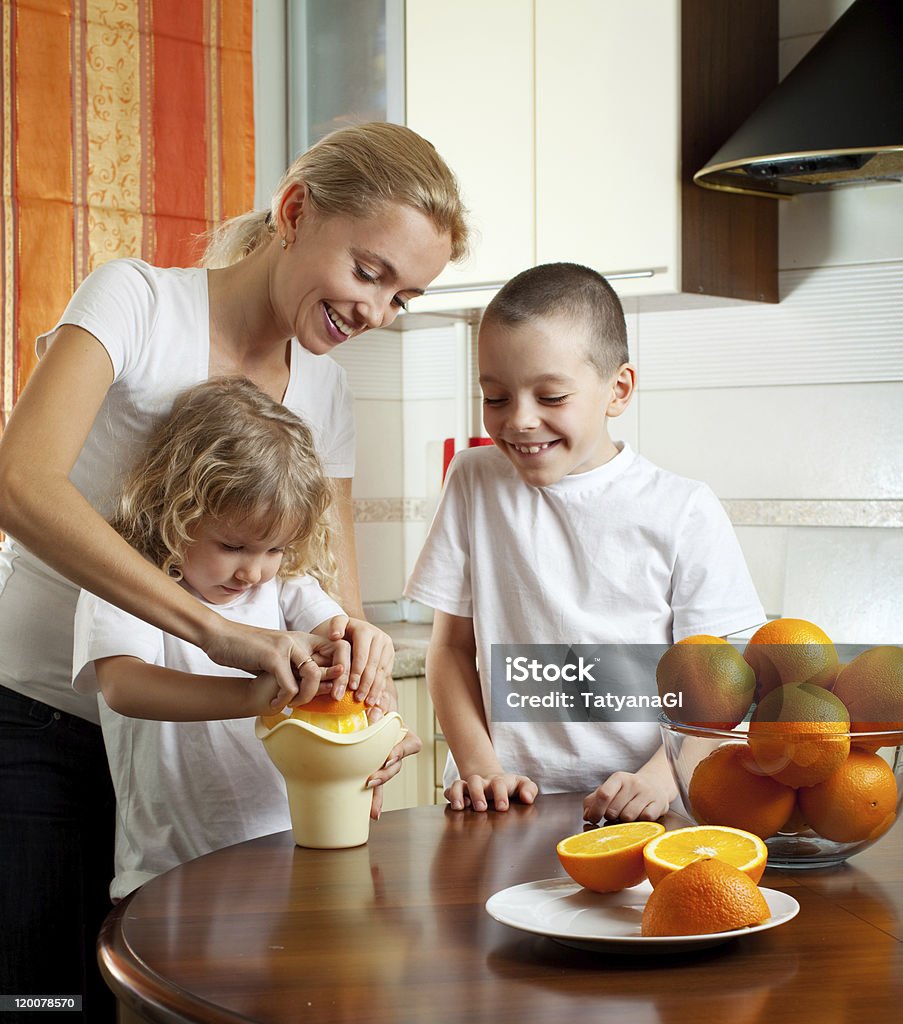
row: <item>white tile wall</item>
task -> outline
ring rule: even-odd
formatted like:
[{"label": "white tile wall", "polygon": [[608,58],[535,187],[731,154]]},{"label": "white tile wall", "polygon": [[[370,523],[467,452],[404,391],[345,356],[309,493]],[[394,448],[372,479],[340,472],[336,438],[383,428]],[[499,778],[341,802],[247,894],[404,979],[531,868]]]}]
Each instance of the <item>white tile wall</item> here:
[{"label": "white tile wall", "polygon": [[866,529],[794,528],[789,531],[784,586],[784,615],[809,619],[819,624],[836,643],[903,644],[903,540],[900,529]]},{"label": "white tile wall", "polygon": [[721,499],[903,499],[903,382],[868,384],[681,389],[644,392],[638,397],[640,449],[650,460],[684,475],[709,482]]}]

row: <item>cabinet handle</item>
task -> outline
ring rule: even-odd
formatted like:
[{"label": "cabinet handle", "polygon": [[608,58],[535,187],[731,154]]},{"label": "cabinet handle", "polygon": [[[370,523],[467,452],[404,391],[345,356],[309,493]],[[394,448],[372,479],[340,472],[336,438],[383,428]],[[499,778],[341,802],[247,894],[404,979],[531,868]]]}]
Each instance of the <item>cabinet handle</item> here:
[{"label": "cabinet handle", "polygon": [[503,281],[494,281],[467,285],[444,285],[427,288],[424,293],[425,295],[492,290],[498,290],[507,282]]},{"label": "cabinet handle", "polygon": [[[427,295],[448,294],[492,290],[498,290],[507,282],[503,281],[490,281],[471,284],[451,285],[441,285],[427,288],[423,294]],[[668,269],[664,268],[652,268],[605,272],[601,272],[608,281],[615,280],[649,278]]]}]

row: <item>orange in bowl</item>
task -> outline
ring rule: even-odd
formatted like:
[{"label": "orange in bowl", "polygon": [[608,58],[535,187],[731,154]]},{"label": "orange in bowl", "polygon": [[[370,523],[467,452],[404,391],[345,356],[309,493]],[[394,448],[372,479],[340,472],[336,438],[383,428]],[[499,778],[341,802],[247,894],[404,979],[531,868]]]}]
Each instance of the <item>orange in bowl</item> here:
[{"label": "orange in bowl", "polygon": [[888,830],[895,820],[898,797],[897,783],[893,772],[885,760],[876,754],[854,748],[841,767],[824,781],[799,791],[799,809],[803,818],[817,834],[833,841],[846,842],[872,841]]},{"label": "orange in bowl", "polygon": [[752,703],[756,682],[754,672],[737,649],[718,636],[696,635],[682,640],[668,649],[659,660],[656,670],[656,678],[659,695],[663,700],[668,695],[680,696],[681,706],[670,711],[675,720],[691,725],[726,729],[733,728],[745,717]]},{"label": "orange in bowl", "polygon": [[755,673],[757,684],[756,694],[759,701],[777,687],[791,683],[809,683],[830,688],[833,683],[838,663],[838,655],[831,639],[816,625],[806,620],[791,618],[782,618],[770,621],[759,628],[748,641],[743,656]]},{"label": "orange in bowl", "polygon": [[796,788],[813,785],[824,780],[841,766],[850,751],[849,716],[844,703],[835,695],[821,686],[809,683],[791,684],[773,689],[757,706],[749,726],[749,745],[754,759],[760,770],[784,785]]},{"label": "orange in bowl", "polygon": [[698,823],[725,825],[751,832],[764,839],[776,834],[793,814],[796,801],[796,791],[758,770],[746,743],[728,743],[716,748],[697,763],[690,780],[688,794],[693,816]]},{"label": "orange in bowl", "polygon": [[881,645],[865,651],[839,670],[832,691],[846,705],[850,718],[852,732],[893,732],[898,734],[890,739],[903,744],[903,646]]},{"label": "orange in bowl", "polygon": [[639,821],[604,826],[567,837],[558,843],[556,849],[561,864],[572,879],[580,885],[595,892],[615,892],[638,884],[646,878],[642,850],[648,842],[666,831],[661,823]]}]

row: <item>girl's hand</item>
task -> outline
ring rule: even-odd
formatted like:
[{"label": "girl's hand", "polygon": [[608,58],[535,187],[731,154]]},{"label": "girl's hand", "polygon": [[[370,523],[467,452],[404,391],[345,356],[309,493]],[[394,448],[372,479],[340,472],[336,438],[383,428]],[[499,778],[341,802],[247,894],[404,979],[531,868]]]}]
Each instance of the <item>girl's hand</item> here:
[{"label": "girl's hand", "polygon": [[633,773],[619,771],[614,773],[601,785],[584,799],[584,820],[595,823],[603,820],[629,822],[640,820],[656,821],[668,810],[673,794],[656,779],[644,777],[641,772]]},{"label": "girl's hand", "polygon": [[335,640],[343,639],[350,643],[351,657],[349,673],[346,679],[336,680],[332,693],[338,700],[347,688],[356,692],[357,699],[364,701],[371,709],[381,704],[382,698],[390,684],[395,651],[391,638],[384,632],[365,620],[350,618],[344,615],[339,615],[317,626],[314,633]]},{"label": "girl's hand", "polygon": [[343,694],[346,688],[351,654],[351,648],[347,641],[340,639],[327,639],[315,635],[294,631],[287,634],[295,638],[295,648],[310,648],[310,654],[293,665],[298,682],[298,694],[288,702],[293,707],[302,706],[320,693]]}]

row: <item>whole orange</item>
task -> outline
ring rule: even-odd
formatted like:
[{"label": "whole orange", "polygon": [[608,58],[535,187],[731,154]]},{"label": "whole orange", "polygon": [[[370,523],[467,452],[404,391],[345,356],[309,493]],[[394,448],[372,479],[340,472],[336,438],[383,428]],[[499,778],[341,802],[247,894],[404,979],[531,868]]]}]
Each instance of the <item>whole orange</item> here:
[{"label": "whole orange", "polygon": [[649,896],[643,912],[641,930],[643,936],[671,936],[716,933],[762,924],[772,915],[758,885],[734,866],[718,859],[710,858],[695,861],[665,877]]},{"label": "whole orange", "polygon": [[833,687],[833,693],[847,706],[853,731],[896,731],[897,736],[889,737],[888,743],[903,743],[903,738],[896,738],[903,730],[903,647],[883,645],[866,650],[840,669]]},{"label": "whole orange", "polygon": [[750,722],[748,741],[755,762],[760,770],[785,785],[795,788],[810,786],[822,781],[840,767],[850,751],[849,720],[845,706],[834,694],[820,686],[809,683],[794,684],[790,683],[775,688],[758,704]]},{"label": "whole orange", "polygon": [[879,838],[895,821],[898,794],[896,781],[892,770],[883,758],[867,751],[853,749],[842,766],[824,781],[799,792],[800,811],[812,829],[825,838],[839,842],[855,842]]},{"label": "whole orange", "polygon": [[569,836],[558,843],[556,849],[560,862],[567,872],[579,885],[596,892],[615,892],[638,884],[645,879],[643,848],[652,838],[666,831],[661,823],[638,821],[605,826]]},{"label": "whole orange", "polygon": [[680,707],[668,707],[669,716],[676,721],[690,725],[726,729],[734,728],[745,716],[751,707],[755,686],[755,675],[738,651],[723,639],[714,636],[698,635],[683,639],[668,649],[659,660],[656,670],[657,691],[664,702],[669,695],[672,700],[680,699]]},{"label": "whole orange", "polygon": [[830,687],[834,680],[838,659],[837,653],[832,641],[818,626],[805,620],[789,618],[771,620],[759,628],[748,641],[743,656],[754,672],[757,680],[756,696],[759,701],[777,687],[785,684],[806,682],[822,686]]},{"label": "whole orange", "polygon": [[699,762],[693,772],[688,790],[691,811],[699,824],[727,825],[753,833],[764,839],[776,834],[792,814],[796,799],[796,791],[767,775],[763,775],[753,759],[749,747],[742,743],[728,743],[717,748]]}]

